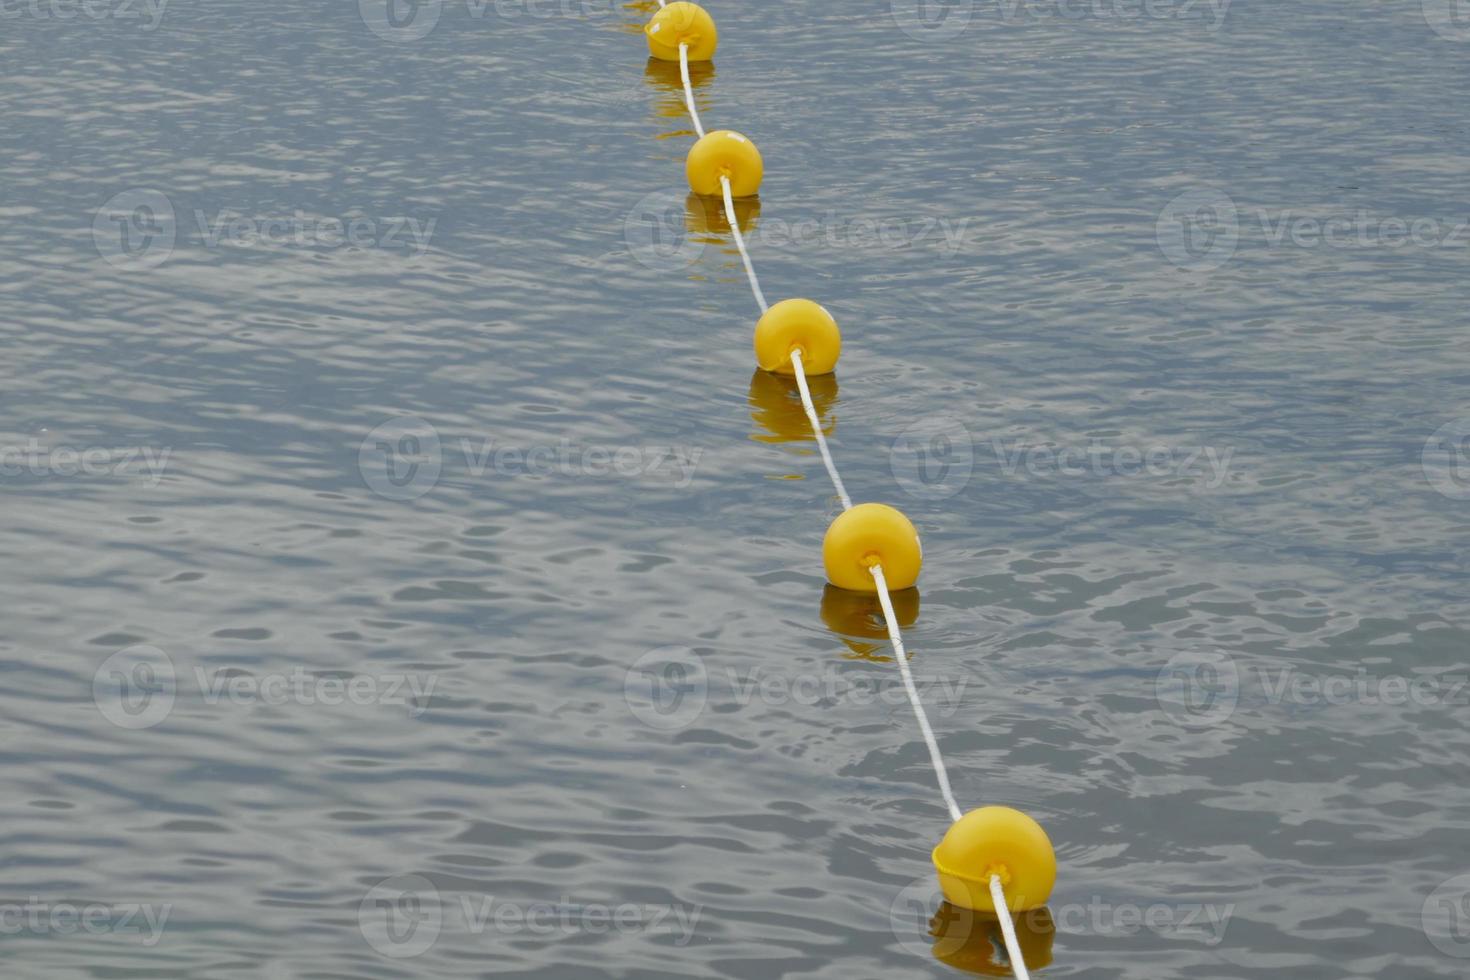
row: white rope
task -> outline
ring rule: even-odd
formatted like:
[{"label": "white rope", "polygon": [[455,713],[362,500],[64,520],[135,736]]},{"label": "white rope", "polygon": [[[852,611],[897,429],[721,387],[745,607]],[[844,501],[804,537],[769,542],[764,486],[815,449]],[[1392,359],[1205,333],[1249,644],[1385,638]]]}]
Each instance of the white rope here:
[{"label": "white rope", "polygon": [[733,237],[742,259],[753,292],[762,313],[766,312],[769,308],[760,286],[737,220],[729,178],[722,175],[721,182],[726,213]]},{"label": "white rope", "polygon": [[963,814],[954,797],[935,736],[926,716],[911,674],[897,620],[881,565],[874,565],[870,570],[876,584],[889,635],[908,695],[930,755],[940,789],[952,819],[957,822],[962,818]]},{"label": "white rope", "polygon": [[706,135],[697,111],[694,96],[689,70],[688,47],[687,43],[680,43],[679,48],[681,77],[683,85],[686,103],[696,131],[699,137],[703,138]]},{"label": "white rope", "polygon": [[[889,636],[906,690],[928,750],[941,792],[952,820],[959,821],[964,814],[955,799],[933,730],[929,723],[912,676],[897,619],[881,565],[874,565],[870,570],[875,581]],[[801,398],[824,464],[845,511],[853,506],[828,447],[810,391],[800,351],[792,351],[791,357]],[[739,226],[729,177],[721,176],[721,184],[726,215],[755,298],[763,313],[769,309],[757,277]],[[990,883],[992,897],[999,917],[1013,971],[1018,980],[1030,980],[1009,913],[1000,879],[993,876]],[[687,107],[697,133],[702,138],[705,134],[696,106],[689,72],[688,45],[679,45],[681,77]],[[661,8],[666,0],[659,0]]]},{"label": "white rope", "polygon": [[990,882],[990,891],[993,904],[1000,922],[1010,964],[1015,976],[1019,980],[1029,980],[1029,975],[1024,958],[1019,948],[1019,943],[999,876],[992,875]]},{"label": "white rope", "polygon": [[845,511],[852,509],[853,505],[837,470],[824,436],[806,378],[800,351],[795,349],[791,353],[797,384],[806,414],[809,420],[825,466]]},{"label": "white rope", "polygon": [[[754,295],[763,313],[769,308],[761,288],[740,229],[734,203],[729,177],[721,176],[721,183],[726,215]],[[679,47],[681,76],[687,108],[698,136],[702,139],[706,134],[697,111],[689,70],[688,45],[681,42]]]}]

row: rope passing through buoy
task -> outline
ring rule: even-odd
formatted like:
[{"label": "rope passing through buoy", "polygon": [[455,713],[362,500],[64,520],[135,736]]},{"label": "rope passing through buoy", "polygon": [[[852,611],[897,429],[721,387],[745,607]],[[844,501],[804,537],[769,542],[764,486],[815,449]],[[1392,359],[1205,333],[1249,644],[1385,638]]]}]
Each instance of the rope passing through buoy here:
[{"label": "rope passing through buoy", "polygon": [[834,318],[822,305],[807,299],[788,299],[768,306],[738,223],[734,199],[755,196],[764,176],[764,162],[753,141],[731,130],[705,131],[697,111],[688,63],[711,60],[719,42],[713,17],[695,2],[659,0],[660,9],[644,29],[652,57],[679,63],[685,99],[698,139],[686,157],[686,178],[694,194],[721,197],[732,234],[761,314],[753,333],[757,366],[774,374],[794,376],[812,432],[843,509],[826,531],[821,554],[828,579],[838,589],[877,594],[896,659],[952,823],[932,855],[942,892],[953,905],[998,916],[1012,970],[1021,980],[1030,980],[1010,913],[1043,908],[1057,877],[1054,849],[1043,829],[1030,816],[1008,807],[988,806],[964,814],[955,799],[937,742],[914,684],[890,591],[913,588],[922,567],[922,548],[915,527],[899,510],[877,502],[854,505],[839,475],[822,430],[806,376],[833,373],[841,351],[841,335]]}]

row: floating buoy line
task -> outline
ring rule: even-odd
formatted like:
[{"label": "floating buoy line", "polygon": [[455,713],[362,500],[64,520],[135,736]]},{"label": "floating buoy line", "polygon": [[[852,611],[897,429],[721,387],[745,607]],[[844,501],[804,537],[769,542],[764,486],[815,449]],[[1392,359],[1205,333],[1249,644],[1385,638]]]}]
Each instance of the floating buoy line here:
[{"label": "floating buoy line", "polygon": [[987,806],[965,813],[956,802],[938,744],[913,680],[890,591],[913,588],[922,566],[922,549],[915,527],[899,510],[880,503],[852,504],[824,436],[807,377],[833,373],[840,355],[841,335],[833,316],[816,301],[797,298],[767,304],[739,226],[734,199],[755,196],[764,174],[762,157],[752,140],[731,130],[706,131],[697,111],[689,67],[691,61],[711,61],[719,41],[714,20],[706,10],[693,2],[658,0],[660,9],[643,29],[653,58],[679,63],[685,101],[698,138],[686,157],[686,178],[695,195],[720,198],[760,313],[754,332],[755,359],[762,370],[794,378],[813,434],[843,510],[827,529],[822,548],[824,568],[831,584],[840,589],[877,595],[903,683],[928,750],[937,783],[952,822],[932,855],[941,890],[953,905],[998,917],[1012,971],[1019,978],[1030,979],[1010,913],[1043,908],[1057,878],[1055,855],[1049,838],[1037,822],[1021,811],[1001,806]]}]

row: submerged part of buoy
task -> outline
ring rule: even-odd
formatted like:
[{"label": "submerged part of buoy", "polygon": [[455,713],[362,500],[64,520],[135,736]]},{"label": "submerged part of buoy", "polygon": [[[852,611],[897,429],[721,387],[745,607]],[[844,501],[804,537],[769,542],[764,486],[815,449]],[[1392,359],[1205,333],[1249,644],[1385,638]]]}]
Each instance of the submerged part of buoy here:
[{"label": "submerged part of buoy", "polygon": [[723,195],[721,177],[730,179],[732,198],[750,197],[758,192],[763,176],[763,161],[754,143],[740,133],[729,130],[716,130],[708,133],[699,139],[689,151],[686,161],[686,173],[691,190],[701,195]]},{"label": "submerged part of buoy", "polygon": [[697,4],[680,0],[664,6],[645,26],[644,30],[652,56],[661,60],[678,62],[680,58],[680,44],[688,45],[688,58],[691,62],[708,61],[713,57],[717,46],[717,31],[712,16]]},{"label": "submerged part of buoy", "polygon": [[999,876],[1005,896],[1005,904],[1013,913],[1044,907],[1055,884],[1057,870],[1055,854],[1048,836],[1035,820],[1018,810],[1001,806],[990,806],[970,811],[952,825],[932,854],[943,894],[952,904],[982,912],[996,912],[990,888],[991,876]]},{"label": "submerged part of buoy", "polygon": [[828,579],[835,586],[857,592],[876,592],[877,588],[870,569],[881,564],[888,587],[894,591],[910,588],[916,583],[922,563],[922,550],[917,531],[907,517],[895,508],[880,503],[864,503],[853,507],[837,517],[828,528],[823,543],[823,560]]},{"label": "submerged part of buoy", "polygon": [[[998,918],[995,914],[968,910],[945,901],[930,922],[931,950],[936,960],[950,967],[974,975],[1000,977],[1018,976],[1008,963],[1009,952],[1003,943]],[[1028,971],[1039,971],[1052,963],[1056,926],[1050,911],[1044,907],[1017,914],[1013,920],[1020,952]]]}]

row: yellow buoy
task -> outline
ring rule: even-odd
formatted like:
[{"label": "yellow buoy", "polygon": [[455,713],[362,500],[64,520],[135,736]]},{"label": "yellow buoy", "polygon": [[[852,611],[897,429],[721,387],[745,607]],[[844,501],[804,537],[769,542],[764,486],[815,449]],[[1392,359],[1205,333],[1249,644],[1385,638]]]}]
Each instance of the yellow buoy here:
[{"label": "yellow buoy", "polygon": [[688,45],[689,61],[709,61],[713,56],[717,46],[717,31],[712,16],[697,4],[680,0],[664,7],[646,24],[644,29],[651,55],[661,60],[678,62],[680,58],[680,44]]},{"label": "yellow buoy", "polygon": [[1027,815],[1009,807],[988,806],[969,812],[952,825],[932,855],[944,896],[955,905],[981,912],[996,912],[989,884],[992,875],[1000,876],[1008,907],[1014,913],[1042,907],[1050,896],[1057,874],[1055,854],[1050,840],[1037,822]]},{"label": "yellow buoy", "polygon": [[808,375],[823,375],[833,372],[840,355],[841,343],[840,331],[833,317],[824,307],[808,299],[788,299],[771,306],[758,321],[754,336],[754,346],[757,363],[764,370],[792,376],[796,371],[790,357],[793,350],[800,350],[804,372]]},{"label": "yellow buoy", "polygon": [[728,130],[710,131],[697,141],[690,150],[686,159],[686,173],[691,190],[702,195],[723,195],[721,176],[730,178],[732,196],[738,198],[751,196],[758,192],[763,175],[763,164],[761,156],[754,143],[742,134]]},{"label": "yellow buoy", "polygon": [[912,523],[897,509],[879,503],[865,503],[856,506],[837,517],[828,528],[823,543],[823,560],[828,579],[835,586],[857,592],[877,592],[876,585],[870,570],[873,565],[881,564],[888,587],[894,591],[910,588],[916,583],[922,563],[922,550],[917,532]]}]

